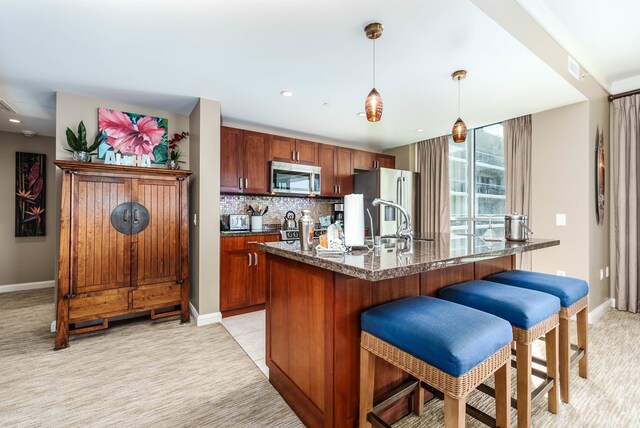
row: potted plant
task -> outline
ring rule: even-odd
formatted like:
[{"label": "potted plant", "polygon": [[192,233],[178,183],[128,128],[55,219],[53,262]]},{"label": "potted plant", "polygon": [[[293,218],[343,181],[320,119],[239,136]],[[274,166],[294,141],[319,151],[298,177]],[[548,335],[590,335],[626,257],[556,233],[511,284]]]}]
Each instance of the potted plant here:
[{"label": "potted plant", "polygon": [[101,143],[101,133],[97,134],[92,145],[89,147],[86,139],[86,128],[82,120],[78,126],[78,130],[77,135],[69,128],[66,129],[67,142],[71,150],[65,149],[73,154],[73,161],[90,162],[91,160],[91,156]]},{"label": "potted plant", "polygon": [[180,165],[179,164],[184,162],[179,160],[181,156],[181,151],[177,149],[179,142],[185,139],[189,136],[189,132],[183,132],[179,133],[174,133],[172,137],[168,141],[169,154],[169,158],[166,164],[168,169],[179,169]]}]

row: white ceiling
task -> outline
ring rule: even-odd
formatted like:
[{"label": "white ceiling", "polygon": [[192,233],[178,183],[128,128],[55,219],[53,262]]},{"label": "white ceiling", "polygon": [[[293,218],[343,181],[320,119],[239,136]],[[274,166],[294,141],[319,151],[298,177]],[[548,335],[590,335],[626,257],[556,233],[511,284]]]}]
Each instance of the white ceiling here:
[{"label": "white ceiling", "polygon": [[[24,122],[18,126],[11,124],[0,114],[0,130],[30,129],[46,135],[54,135],[55,91],[64,91],[188,114],[199,96],[221,101],[223,121],[373,147],[394,147],[449,132],[457,116],[457,85],[450,80],[451,71],[465,67],[470,73],[462,85],[462,118],[472,127],[585,100],[581,94],[468,0],[431,1],[417,0],[354,0],[346,1],[256,0],[216,1],[139,0],[81,1],[0,0],[3,21],[0,27],[0,95],[14,106]],[[371,42],[364,36],[363,27],[376,19],[386,26],[383,36],[377,43],[377,87],[384,100],[383,120],[373,124],[357,116],[371,87]],[[296,96],[284,99],[279,92],[287,88]]]},{"label": "white ceiling", "polygon": [[610,93],[619,93],[640,88],[640,56],[637,51],[640,44],[640,26],[638,22],[640,15],[640,2],[636,0],[616,0],[612,1],[580,0],[517,0],[579,63],[590,74]]}]

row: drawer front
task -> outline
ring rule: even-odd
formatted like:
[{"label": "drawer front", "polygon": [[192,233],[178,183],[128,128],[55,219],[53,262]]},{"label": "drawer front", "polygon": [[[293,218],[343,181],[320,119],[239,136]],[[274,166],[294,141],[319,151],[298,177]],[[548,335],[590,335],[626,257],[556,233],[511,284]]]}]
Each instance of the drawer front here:
[{"label": "drawer front", "polygon": [[101,316],[114,312],[120,312],[128,310],[129,296],[129,292],[128,288],[123,290],[110,290],[99,292],[90,293],[69,299],[69,316],[70,320],[97,318]]},{"label": "drawer front", "polygon": [[132,303],[134,309],[152,308],[180,304],[181,296],[181,285],[173,283],[174,284],[162,284],[140,287],[136,290],[132,292]]}]

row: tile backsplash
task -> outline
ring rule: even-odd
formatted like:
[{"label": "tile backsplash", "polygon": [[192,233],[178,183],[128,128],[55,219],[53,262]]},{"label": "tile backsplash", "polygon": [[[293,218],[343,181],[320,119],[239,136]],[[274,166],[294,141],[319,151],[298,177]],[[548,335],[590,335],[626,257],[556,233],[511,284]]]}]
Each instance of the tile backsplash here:
[{"label": "tile backsplash", "polygon": [[278,228],[282,225],[285,213],[292,210],[296,215],[296,220],[300,218],[302,209],[309,209],[313,218],[318,224],[320,216],[331,215],[332,211],[332,204],[342,202],[341,198],[331,199],[308,198],[272,196],[220,195],[220,202],[221,216],[224,220],[230,214],[245,214],[249,204],[256,210],[259,206],[263,207],[268,206],[269,208],[263,219],[263,228],[267,229],[272,228]]}]

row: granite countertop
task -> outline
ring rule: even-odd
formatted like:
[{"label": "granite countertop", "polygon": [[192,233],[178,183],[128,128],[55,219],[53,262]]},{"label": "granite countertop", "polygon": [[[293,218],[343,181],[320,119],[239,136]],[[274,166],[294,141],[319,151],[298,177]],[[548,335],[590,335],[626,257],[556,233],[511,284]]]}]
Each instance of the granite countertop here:
[{"label": "granite countertop", "polygon": [[376,281],[400,277],[437,269],[536,250],[559,245],[560,240],[542,239],[532,239],[527,242],[495,241],[487,242],[477,236],[446,234],[435,234],[427,240],[414,240],[410,248],[406,248],[404,241],[397,244],[383,244],[378,248],[366,249],[368,248],[356,249],[346,254],[337,256],[319,255],[314,251],[301,252],[298,240],[291,243],[285,241],[258,244],[259,248],[265,252],[305,263],[354,277],[371,281]]},{"label": "granite countertop", "polygon": [[221,231],[220,234],[221,238],[228,237],[232,237],[253,236],[280,235],[280,230],[264,230],[256,232],[248,231]]}]

